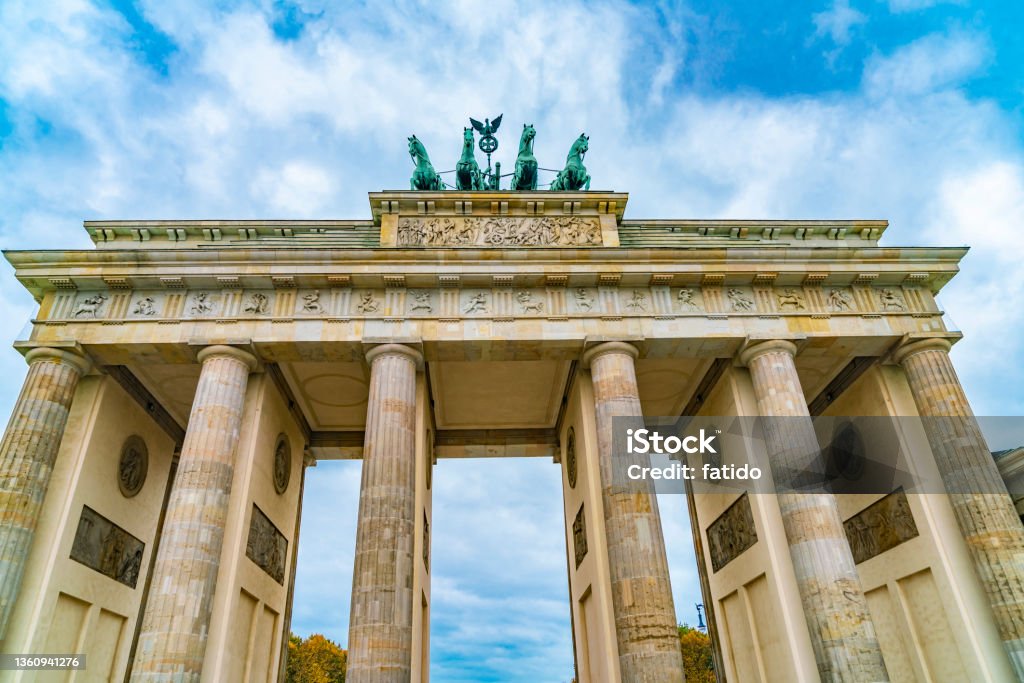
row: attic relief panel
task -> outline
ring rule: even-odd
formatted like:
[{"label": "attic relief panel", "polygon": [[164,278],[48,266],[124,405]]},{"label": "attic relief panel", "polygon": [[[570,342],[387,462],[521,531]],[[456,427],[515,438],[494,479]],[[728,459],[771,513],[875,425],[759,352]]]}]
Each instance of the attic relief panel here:
[{"label": "attic relief panel", "polygon": [[484,246],[499,247],[524,246],[600,246],[602,242],[600,223],[598,217],[588,216],[491,217],[407,217],[399,219],[398,232],[398,246]]}]

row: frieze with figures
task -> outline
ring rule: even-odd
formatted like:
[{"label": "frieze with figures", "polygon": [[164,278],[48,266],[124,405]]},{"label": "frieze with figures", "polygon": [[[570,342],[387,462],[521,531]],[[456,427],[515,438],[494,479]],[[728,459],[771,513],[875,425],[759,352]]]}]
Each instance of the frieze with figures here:
[{"label": "frieze with figures", "polygon": [[47,319],[73,322],[104,321],[235,319],[370,318],[396,319],[497,317],[502,319],[542,317],[615,317],[758,316],[762,317],[905,314],[932,315],[939,313],[932,299],[916,288],[893,287],[712,285],[692,284],[683,286],[623,287],[570,286],[536,287],[495,286],[450,288],[365,288],[341,287],[246,290],[241,289],[57,293]]},{"label": "frieze with figures", "polygon": [[468,246],[487,247],[530,246],[573,247],[602,246],[602,238],[599,218],[592,216],[485,217],[402,217],[398,224],[398,246]]}]

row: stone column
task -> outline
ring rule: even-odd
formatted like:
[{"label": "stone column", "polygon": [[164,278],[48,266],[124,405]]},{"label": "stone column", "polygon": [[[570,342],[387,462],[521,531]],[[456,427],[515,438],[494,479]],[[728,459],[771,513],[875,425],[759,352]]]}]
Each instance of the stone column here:
[{"label": "stone column", "polygon": [[90,362],[78,352],[51,348],[33,348],[25,354],[29,369],[0,446],[0,641],[5,637],[7,625],[19,593],[24,570],[68,417],[72,400],[79,381],[89,368]]},{"label": "stone column", "polygon": [[202,368],[170,497],[131,677],[133,683],[165,682],[170,683],[198,682],[201,676],[227,517],[236,449],[239,439],[248,377],[257,364],[256,357],[240,349],[220,345],[203,348],[198,355]]},{"label": "stone column", "polygon": [[385,344],[373,348],[366,355],[371,371],[365,435],[351,606],[347,679],[353,683],[408,683],[411,676],[415,507],[415,463],[416,373],[423,357],[414,349],[398,344]]},{"label": "stone column", "polygon": [[614,484],[613,459],[620,457],[614,452],[613,417],[642,417],[634,364],[638,351],[632,345],[620,342],[607,342],[591,349],[584,355],[583,364],[590,367],[594,391],[601,484],[612,597],[622,681],[633,683],[680,683],[685,679],[658,505],[652,482],[646,482],[647,491],[639,494],[634,488],[624,489]]},{"label": "stone column", "polygon": [[889,680],[867,604],[834,496],[830,493],[788,493],[785,483],[794,473],[806,471],[819,456],[819,447],[794,362],[796,346],[789,341],[775,340],[755,344],[741,353],[740,362],[749,368],[760,416],[782,420],[765,420],[764,427],[767,453],[776,485],[783,489],[777,497],[791,558],[820,675],[823,682],[873,682]]},{"label": "stone column", "polygon": [[902,344],[892,356],[904,369],[935,459],[958,523],[982,584],[990,600],[1004,646],[1018,677],[1024,681],[1024,529],[954,369],[949,356],[950,342],[941,338],[928,338]]}]

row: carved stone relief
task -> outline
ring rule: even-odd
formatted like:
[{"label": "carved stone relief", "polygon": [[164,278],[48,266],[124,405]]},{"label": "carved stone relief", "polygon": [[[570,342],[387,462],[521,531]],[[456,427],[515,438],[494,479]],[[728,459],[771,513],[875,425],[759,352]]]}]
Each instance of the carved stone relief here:
[{"label": "carved stone relief", "polygon": [[577,481],[577,469],[576,440],[574,428],[570,427],[567,433],[566,450],[566,459],[567,477],[570,488],[575,488]]},{"label": "carved stone relief", "polygon": [[844,522],[844,529],[856,563],[861,563],[885,552],[918,535],[918,531],[904,491],[901,488],[870,505]]},{"label": "carved stone relief", "polygon": [[470,296],[467,305],[463,308],[463,313],[467,314],[476,313],[488,313],[488,295],[484,292],[478,292]]},{"label": "carved stone relief", "polygon": [[599,218],[592,216],[541,216],[537,217],[406,217],[400,219],[398,227],[398,246],[599,246],[602,242]]},{"label": "carved stone relief", "polygon": [[433,312],[433,308],[431,296],[431,292],[427,290],[415,290],[411,292],[410,312],[421,311],[425,313],[429,313]]},{"label": "carved stone relief", "polygon": [[273,472],[273,478],[275,489],[278,494],[282,494],[286,491],[289,484],[291,473],[291,461],[292,463],[291,451],[286,434],[280,434],[277,440],[274,453]]},{"label": "carved stone relief", "polygon": [[86,297],[79,302],[74,311],[72,317],[77,318],[83,317],[90,318],[99,318],[103,305],[107,300],[107,296],[101,293],[97,293]]},{"label": "carved stone relief", "polygon": [[377,312],[380,306],[380,302],[375,297],[373,292],[364,292],[360,294],[359,301],[356,306],[357,312],[364,314]]},{"label": "carved stone relief", "polygon": [[588,551],[586,528],[584,510],[584,506],[582,503],[572,525],[575,557],[575,565],[578,570]]},{"label": "carved stone relief", "polygon": [[638,313],[647,312],[649,307],[647,294],[639,290],[633,290],[625,305],[627,309]]},{"label": "carved stone relief", "polygon": [[713,572],[717,572],[757,542],[757,537],[748,496],[745,492],[707,528],[709,553],[711,557]]},{"label": "carved stone relief", "polygon": [[423,559],[425,571],[429,574],[430,568],[429,558],[430,554],[430,526],[425,509],[423,515]]},{"label": "carved stone relief", "polygon": [[302,312],[310,314],[320,314],[324,312],[321,302],[320,290],[314,290],[302,295]]},{"label": "carved stone relief", "polygon": [[516,294],[516,299],[519,304],[521,314],[526,314],[530,313],[543,314],[544,301],[534,300],[531,292],[527,291],[521,291]]},{"label": "carved stone relief", "polygon": [[134,589],[140,573],[145,545],[142,541],[87,506],[83,507],[70,554],[70,558],[106,576]]},{"label": "carved stone relief", "polygon": [[118,483],[120,491],[125,497],[130,498],[138,494],[145,482],[148,470],[148,451],[145,443],[140,436],[133,435],[128,438],[123,445],[118,465]]},{"label": "carved stone relief", "polygon": [[829,290],[828,299],[828,306],[831,311],[836,312],[843,312],[852,310],[853,298],[851,294],[845,289],[833,288]]},{"label": "carved stone relief", "polygon": [[203,316],[210,315],[214,310],[215,298],[207,292],[198,292],[193,295],[189,309],[190,314],[197,316]]},{"label": "carved stone relief", "polygon": [[781,292],[777,292],[776,295],[779,310],[784,311],[792,311],[805,310],[806,308],[803,295],[800,291],[792,287],[786,287]]},{"label": "carved stone relief", "polygon": [[591,311],[595,302],[593,295],[586,288],[577,288],[574,293],[574,298],[577,309],[581,311]]},{"label": "carved stone relief", "polygon": [[906,311],[906,304],[903,296],[892,289],[888,288],[882,288],[878,294],[882,311]]},{"label": "carved stone relief", "polygon": [[133,315],[148,317],[152,317],[156,314],[154,297],[148,296],[144,296],[137,301],[135,306],[132,311]]},{"label": "carved stone relief", "polygon": [[253,503],[251,522],[247,541],[246,554],[252,561],[276,581],[283,586],[288,543],[286,538],[257,506]]},{"label": "carved stone relief", "polygon": [[427,429],[425,442],[426,448],[425,467],[426,465],[425,474],[426,487],[429,491],[432,485],[432,474],[434,463],[434,447],[432,430]]},{"label": "carved stone relief", "polygon": [[703,310],[703,306],[702,301],[699,297],[699,290],[691,287],[684,287],[679,290],[676,298],[679,309],[684,312],[698,312]]},{"label": "carved stone relief", "polygon": [[736,288],[728,288],[727,295],[731,310],[738,312],[748,312],[754,310],[754,301],[743,290]]},{"label": "carved stone relief", "polygon": [[269,302],[269,297],[262,292],[253,292],[248,297],[243,308],[243,312],[255,315],[264,315],[268,312]]}]

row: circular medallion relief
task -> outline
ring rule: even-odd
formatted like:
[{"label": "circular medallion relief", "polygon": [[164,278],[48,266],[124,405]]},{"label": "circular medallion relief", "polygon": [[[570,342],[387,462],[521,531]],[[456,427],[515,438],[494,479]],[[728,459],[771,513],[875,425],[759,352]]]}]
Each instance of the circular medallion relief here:
[{"label": "circular medallion relief", "polygon": [[566,455],[566,462],[568,482],[571,488],[575,488],[577,481],[577,460],[574,428],[570,427],[567,434]]},{"label": "circular medallion relief", "polygon": [[283,494],[287,489],[290,480],[291,470],[291,453],[287,437],[282,433],[278,438],[274,453],[273,473],[273,477],[275,489],[278,494]]},{"label": "circular medallion relief", "polygon": [[125,497],[130,498],[138,494],[144,485],[148,469],[148,451],[145,443],[142,438],[136,435],[131,435],[125,442],[122,448],[118,466],[118,483],[120,491]]}]

